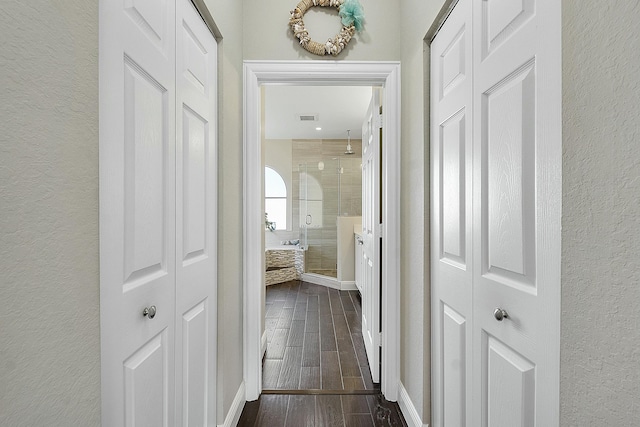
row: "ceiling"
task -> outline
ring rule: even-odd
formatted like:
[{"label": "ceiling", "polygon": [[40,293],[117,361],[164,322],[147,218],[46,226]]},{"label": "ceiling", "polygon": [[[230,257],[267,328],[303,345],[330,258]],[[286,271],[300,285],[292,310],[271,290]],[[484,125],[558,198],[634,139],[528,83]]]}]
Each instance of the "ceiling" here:
[{"label": "ceiling", "polygon": [[[301,86],[269,85],[265,88],[265,139],[346,139],[348,128],[352,139],[361,139],[361,129],[371,97],[372,90],[371,86]],[[298,115],[316,116],[318,121],[300,121]],[[315,130],[318,126],[322,130]]]}]

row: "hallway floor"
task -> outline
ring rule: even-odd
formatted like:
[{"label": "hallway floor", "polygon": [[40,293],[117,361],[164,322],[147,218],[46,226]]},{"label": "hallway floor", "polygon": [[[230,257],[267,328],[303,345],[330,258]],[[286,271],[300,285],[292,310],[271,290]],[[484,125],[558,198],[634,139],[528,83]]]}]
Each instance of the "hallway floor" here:
[{"label": "hallway floor", "polygon": [[263,390],[287,390],[310,389],[335,390],[372,390],[380,387],[372,381],[363,341],[361,326],[361,307],[358,291],[340,291],[322,286],[298,281],[292,281],[267,287],[266,297],[265,324],[267,335],[267,348],[263,365]]},{"label": "hallway floor", "polygon": [[266,314],[267,348],[263,365],[263,393],[257,401],[246,403],[239,422],[239,427],[328,426],[407,426],[396,403],[386,401],[380,392],[379,385],[372,382],[361,330],[361,306],[358,291],[341,291],[304,282],[293,281],[267,287],[266,298]]},{"label": "hallway floor", "polygon": [[407,425],[396,403],[386,401],[380,393],[373,395],[285,395],[272,395],[262,394],[258,400],[246,403],[237,427],[406,427]]}]

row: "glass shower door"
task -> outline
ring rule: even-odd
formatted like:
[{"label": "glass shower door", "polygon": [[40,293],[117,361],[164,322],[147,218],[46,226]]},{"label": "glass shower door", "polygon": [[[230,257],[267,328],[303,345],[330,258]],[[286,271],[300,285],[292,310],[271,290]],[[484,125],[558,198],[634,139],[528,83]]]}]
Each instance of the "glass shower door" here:
[{"label": "glass shower door", "polygon": [[310,237],[310,233],[319,232],[323,226],[323,192],[321,182],[321,171],[316,167],[310,167],[307,163],[299,165],[299,180],[300,184],[299,191],[299,222],[301,246],[305,249],[309,249]]},{"label": "glass shower door", "polygon": [[299,232],[300,248],[306,251],[308,248],[307,209],[307,167],[306,163],[299,164],[299,220]]}]

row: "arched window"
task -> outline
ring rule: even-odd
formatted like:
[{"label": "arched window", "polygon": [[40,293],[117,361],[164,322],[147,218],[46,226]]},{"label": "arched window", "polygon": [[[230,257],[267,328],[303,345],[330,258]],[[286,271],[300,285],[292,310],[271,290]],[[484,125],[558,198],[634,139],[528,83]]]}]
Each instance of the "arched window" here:
[{"label": "arched window", "polygon": [[284,230],[288,229],[287,207],[287,190],[285,182],[281,175],[273,169],[269,167],[265,167],[265,211],[269,222],[275,222],[275,230]]}]

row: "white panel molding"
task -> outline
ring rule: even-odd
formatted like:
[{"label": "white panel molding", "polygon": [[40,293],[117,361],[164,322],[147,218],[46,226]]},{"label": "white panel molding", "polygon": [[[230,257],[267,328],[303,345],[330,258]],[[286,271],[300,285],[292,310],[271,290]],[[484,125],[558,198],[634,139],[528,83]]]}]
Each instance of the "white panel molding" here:
[{"label": "white panel molding", "polygon": [[442,69],[444,78],[440,86],[440,100],[450,92],[460,83],[464,80],[466,75],[465,60],[465,42],[470,43],[466,39],[465,27],[462,27],[459,31],[454,40],[445,50],[442,54]]},{"label": "white panel molding", "polygon": [[230,408],[225,418],[223,424],[218,424],[218,427],[235,427],[238,423],[246,402],[245,399],[245,385],[244,380],[240,385],[235,396]]},{"label": "white panel molding", "polygon": [[243,212],[243,277],[244,313],[243,336],[244,347],[243,362],[247,401],[256,400],[261,392],[261,322],[262,310],[260,299],[256,297],[264,286],[264,251],[258,243],[262,240],[263,226],[261,195],[263,174],[261,165],[262,149],[260,142],[260,85],[265,84],[281,84],[382,86],[385,105],[383,113],[383,159],[382,179],[385,183],[382,198],[383,216],[387,221],[382,233],[384,269],[382,275],[382,308],[383,316],[382,361],[382,391],[388,401],[396,401],[398,397],[400,354],[399,287],[400,277],[400,62],[313,61],[245,61],[243,73],[244,95],[243,105],[244,111],[243,156],[244,179],[243,186],[244,201]]},{"label": "white panel molding", "polygon": [[[439,250],[441,260],[461,269],[466,269],[467,248],[466,243],[466,206],[465,202],[466,186],[466,125],[466,112],[464,106],[451,117],[444,121],[439,127],[439,146],[440,158],[435,161],[440,161],[439,174],[439,219],[440,223]],[[445,191],[446,187],[450,191]]]},{"label": "white panel molding", "polygon": [[[431,156],[431,246],[436,249],[431,253],[431,339],[432,349],[431,423],[436,426],[451,425],[479,425],[479,420],[472,419],[470,394],[472,359],[465,354],[472,349],[472,335],[469,324],[472,314],[472,267],[475,261],[472,246],[472,194],[473,184],[471,172],[473,146],[471,137],[473,120],[471,83],[472,79],[472,51],[471,0],[460,0],[450,14],[446,22],[432,41],[430,54],[431,120],[430,134]],[[450,64],[458,73],[457,77],[444,77],[445,61],[450,54],[459,65]],[[456,78],[455,87],[445,91],[449,78]],[[460,52],[451,49],[458,44]]]},{"label": "white panel molding", "polygon": [[[535,376],[536,366],[509,346],[494,337],[483,332],[483,356],[488,361],[483,366],[483,378],[486,382],[483,399],[483,406],[487,409],[489,425],[517,425],[523,420],[535,420],[535,399],[536,385]],[[511,393],[504,393],[504,389],[514,391]],[[511,408],[505,412],[503,408]]]},{"label": "white panel molding", "polygon": [[402,382],[399,382],[398,389],[398,404],[405,419],[409,427],[428,427],[428,424],[423,424],[418,412]]},{"label": "white panel molding", "polygon": [[[451,425],[465,425],[467,416],[466,412],[467,400],[466,392],[468,381],[468,373],[466,369],[468,356],[466,343],[468,338],[467,319],[447,305],[443,303],[442,318],[439,324],[442,330],[439,334],[442,338],[441,349],[443,361],[440,382],[442,400],[444,404],[442,414],[447,423]],[[447,363],[455,360],[460,363]]]}]

